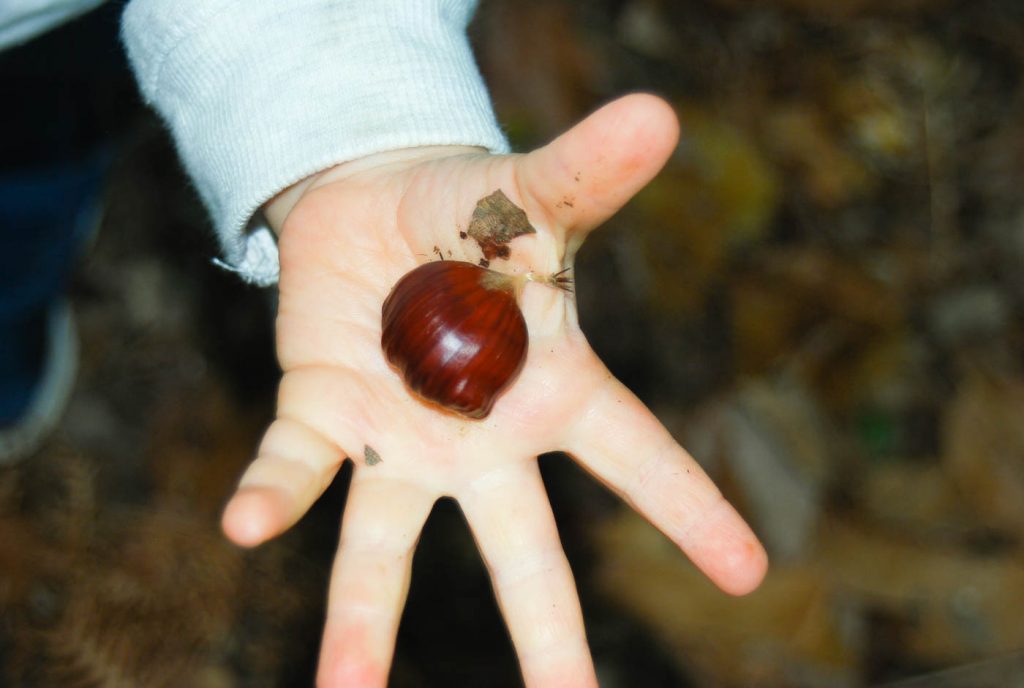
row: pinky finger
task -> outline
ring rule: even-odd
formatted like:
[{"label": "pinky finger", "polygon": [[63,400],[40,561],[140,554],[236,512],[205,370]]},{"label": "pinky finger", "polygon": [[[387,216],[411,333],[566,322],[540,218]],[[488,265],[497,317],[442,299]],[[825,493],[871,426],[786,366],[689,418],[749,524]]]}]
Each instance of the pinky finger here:
[{"label": "pinky finger", "polygon": [[242,477],[238,489],[227,505],[222,520],[222,527],[230,539],[243,546],[254,546],[279,534],[295,523],[329,485],[344,458],[344,452],[330,440],[312,428],[299,421],[279,416],[266,432],[257,457]]}]

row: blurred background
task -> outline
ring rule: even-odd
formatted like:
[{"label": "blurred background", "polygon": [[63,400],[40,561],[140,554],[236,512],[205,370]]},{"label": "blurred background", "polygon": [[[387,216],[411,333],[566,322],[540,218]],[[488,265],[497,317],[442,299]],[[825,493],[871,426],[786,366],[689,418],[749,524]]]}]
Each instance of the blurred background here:
[{"label": "blurred background", "polygon": [[[1014,686],[1024,678],[1024,205],[1024,6],[1016,0],[483,0],[471,33],[501,121],[519,151],[540,145],[616,94],[645,89],[669,99],[682,119],[682,142],[662,174],[583,247],[575,274],[582,326],[596,350],[698,458],[767,544],[773,566],[761,590],[739,600],[716,591],[669,542],[560,454],[540,460],[576,578],[602,687]],[[98,229],[79,260],[71,288],[81,339],[81,367],[71,405],[52,441],[31,461],[0,469],[0,686],[311,686],[326,588],[348,477],[346,469],[307,517],[285,537],[249,553],[230,546],[216,530],[219,512],[272,414],[277,371],[272,351],[272,297],[211,266],[213,234],[159,122],[140,105],[116,41],[117,6],[111,5],[0,57],[0,85],[25,101],[5,135],[3,169],[19,165],[19,142],[55,139],[46,129],[59,114],[78,124],[59,148],[85,157],[105,150]],[[418,551],[391,682],[395,686],[519,686],[518,670],[485,571],[457,506],[441,501],[431,516]]]}]

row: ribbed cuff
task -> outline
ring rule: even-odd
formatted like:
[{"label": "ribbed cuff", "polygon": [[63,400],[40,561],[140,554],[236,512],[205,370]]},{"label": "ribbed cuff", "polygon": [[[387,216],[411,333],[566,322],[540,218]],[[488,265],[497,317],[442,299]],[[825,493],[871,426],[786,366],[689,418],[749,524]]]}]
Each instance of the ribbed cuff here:
[{"label": "ribbed cuff", "polygon": [[381,151],[424,145],[470,145],[502,153],[508,151],[464,32],[476,3],[467,0],[134,0],[125,11],[122,34],[143,95],[167,121],[185,166],[211,214],[223,246],[226,265],[257,285],[274,283],[278,270],[276,246],[257,209],[285,187],[333,165]]}]

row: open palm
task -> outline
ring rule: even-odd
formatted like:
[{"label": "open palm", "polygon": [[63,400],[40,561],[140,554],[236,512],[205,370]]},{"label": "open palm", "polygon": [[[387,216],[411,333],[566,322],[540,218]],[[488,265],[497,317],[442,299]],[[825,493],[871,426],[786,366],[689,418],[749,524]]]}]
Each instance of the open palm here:
[{"label": "open palm", "polygon": [[650,96],[630,96],[605,107],[548,146],[525,156],[494,156],[473,148],[435,147],[385,153],[334,168],[305,187],[280,229],[281,263],[278,352],[283,371],[277,416],[224,515],[224,531],[239,544],[255,545],[283,531],[301,517],[330,482],[347,456],[355,463],[331,585],[319,674],[322,686],[385,686],[417,539],[435,500],[450,495],[461,505],[483,555],[518,654],[526,683],[531,686],[597,685],[572,575],[562,549],[535,457],[544,452],[563,449],[670,537],[724,590],[738,595],[754,588],[764,574],[765,556],[755,537],[698,466],[642,404],[598,360],[579,329],[572,295],[539,283],[527,283],[520,301],[529,332],[529,352],[522,374],[483,421],[466,420],[425,405],[411,395],[381,354],[381,305],[394,283],[414,266],[440,258],[477,262],[482,255],[474,242],[460,237],[478,199],[499,189],[526,211],[537,232],[513,240],[510,259],[491,266],[504,272],[550,274],[568,266],[587,232],[609,217],[658,171],[676,143],[677,123],[669,107]]}]

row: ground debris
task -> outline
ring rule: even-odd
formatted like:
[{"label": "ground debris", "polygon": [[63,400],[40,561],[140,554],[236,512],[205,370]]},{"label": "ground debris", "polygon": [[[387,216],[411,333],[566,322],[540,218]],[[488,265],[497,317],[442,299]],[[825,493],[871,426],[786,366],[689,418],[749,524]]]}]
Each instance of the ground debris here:
[{"label": "ground debris", "polygon": [[530,224],[525,212],[509,200],[502,190],[498,189],[490,195],[481,199],[474,210],[467,232],[479,245],[487,261],[497,259],[507,259],[510,254],[509,243],[518,236],[535,233],[535,228]]}]

